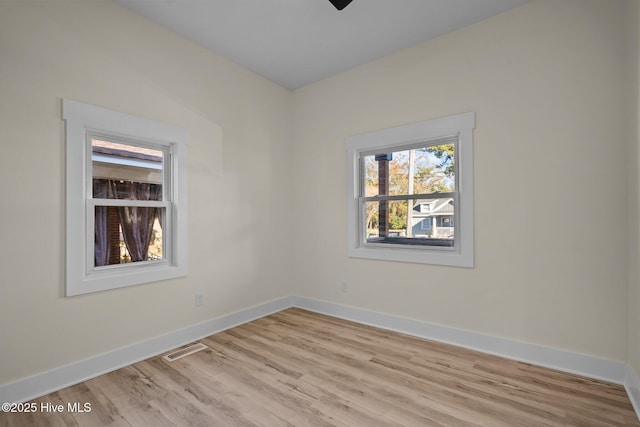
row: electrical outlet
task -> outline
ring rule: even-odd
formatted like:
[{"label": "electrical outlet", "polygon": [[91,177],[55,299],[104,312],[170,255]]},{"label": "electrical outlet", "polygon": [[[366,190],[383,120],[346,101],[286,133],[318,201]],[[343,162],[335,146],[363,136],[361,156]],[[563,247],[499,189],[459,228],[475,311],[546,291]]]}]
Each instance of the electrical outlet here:
[{"label": "electrical outlet", "polygon": [[204,295],[201,293],[196,293],[195,296],[195,305],[198,306],[202,306],[204,301]]},{"label": "electrical outlet", "polygon": [[341,290],[344,294],[345,293],[348,291],[348,285],[346,281],[342,281],[341,284]]}]

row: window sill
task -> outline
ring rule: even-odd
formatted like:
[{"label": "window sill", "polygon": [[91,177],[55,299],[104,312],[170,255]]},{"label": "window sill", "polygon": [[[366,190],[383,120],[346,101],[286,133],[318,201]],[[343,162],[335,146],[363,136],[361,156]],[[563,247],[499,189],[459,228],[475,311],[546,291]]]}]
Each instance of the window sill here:
[{"label": "window sill", "polygon": [[348,252],[348,257],[388,261],[439,265],[460,267],[473,268],[473,255],[462,252],[458,250],[453,250],[442,246],[435,248],[420,247],[415,245],[385,245],[376,243],[374,244],[366,244],[359,247],[351,248]]},{"label": "window sill", "polygon": [[141,284],[187,276],[187,269],[183,267],[172,265],[166,262],[155,262],[143,263],[139,265],[134,265],[128,264],[123,268],[108,267],[97,269],[85,275],[81,281],[67,283],[67,296],[72,296]]}]

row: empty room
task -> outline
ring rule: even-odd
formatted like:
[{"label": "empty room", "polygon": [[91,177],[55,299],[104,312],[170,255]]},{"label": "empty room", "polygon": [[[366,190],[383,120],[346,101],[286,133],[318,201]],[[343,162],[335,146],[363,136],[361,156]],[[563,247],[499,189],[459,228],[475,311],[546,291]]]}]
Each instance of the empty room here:
[{"label": "empty room", "polygon": [[103,426],[640,426],[640,0],[0,0],[0,236],[0,426],[68,425]]}]

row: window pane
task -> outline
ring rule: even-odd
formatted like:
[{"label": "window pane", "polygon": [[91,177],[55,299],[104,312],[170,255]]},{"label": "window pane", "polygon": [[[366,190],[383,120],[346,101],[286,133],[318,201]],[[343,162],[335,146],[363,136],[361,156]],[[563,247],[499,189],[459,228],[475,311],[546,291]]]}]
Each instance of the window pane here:
[{"label": "window pane", "polygon": [[162,225],[166,208],[96,206],[95,211],[95,237],[94,242],[95,266],[101,266],[164,259]]},{"label": "window pane", "polygon": [[380,195],[399,195],[443,193],[455,191],[455,147],[453,143],[439,145],[418,147],[410,150],[396,151],[389,153],[380,153],[367,155],[363,157],[364,197]]},{"label": "window pane", "polygon": [[364,157],[364,192],[363,196],[367,197],[372,196],[379,195],[379,172],[378,165],[379,167],[379,162],[375,160],[375,155],[368,155]]},{"label": "window pane", "polygon": [[93,198],[123,199],[132,200],[162,200],[163,164],[164,155],[163,151],[126,144],[101,140],[93,138],[91,141],[92,151],[93,187]]},{"label": "window pane", "polygon": [[[454,246],[455,220],[454,203],[453,198],[438,198],[436,199],[411,199],[407,201],[364,202],[365,228],[365,238],[367,243],[436,246]],[[409,205],[412,209],[408,210]]]}]

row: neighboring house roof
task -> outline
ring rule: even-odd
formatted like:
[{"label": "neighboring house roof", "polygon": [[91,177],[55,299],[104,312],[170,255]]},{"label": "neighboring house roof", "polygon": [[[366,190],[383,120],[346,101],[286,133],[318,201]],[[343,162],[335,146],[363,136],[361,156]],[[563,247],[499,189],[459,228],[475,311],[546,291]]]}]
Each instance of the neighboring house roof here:
[{"label": "neighboring house roof", "polygon": [[128,145],[94,139],[92,141],[92,152],[107,155],[124,158],[136,159],[157,162],[162,162],[162,152],[158,150],[145,148],[132,145]]},{"label": "neighboring house roof", "polygon": [[[437,215],[453,215],[454,213],[453,198],[447,197],[448,198],[432,199],[423,199],[417,200],[414,206],[414,210],[413,217],[427,217]],[[427,205],[429,209],[424,209]]]},{"label": "neighboring house roof", "polygon": [[104,179],[111,179],[160,184],[163,182],[163,152],[159,150],[147,148],[126,144],[92,139],[92,170],[93,178]]}]

